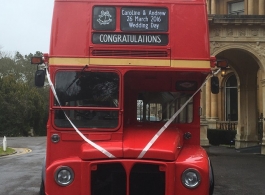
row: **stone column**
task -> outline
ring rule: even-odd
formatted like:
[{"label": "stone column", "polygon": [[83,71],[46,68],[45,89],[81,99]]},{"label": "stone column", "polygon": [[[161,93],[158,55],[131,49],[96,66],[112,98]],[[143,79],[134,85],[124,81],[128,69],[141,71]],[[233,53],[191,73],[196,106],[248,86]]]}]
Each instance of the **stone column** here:
[{"label": "stone column", "polygon": [[200,125],[200,142],[201,146],[206,147],[210,146],[209,145],[209,141],[207,135],[207,131],[208,125],[206,119],[206,87],[205,85],[202,89],[201,94],[200,104],[201,108]]},{"label": "stone column", "polygon": [[215,129],[216,128],[217,110],[217,95],[211,93],[211,84],[210,79],[209,79],[206,84],[206,119],[208,123],[208,127],[211,129]]},{"label": "stone column", "polygon": [[259,0],[259,15],[265,15],[265,0]]},{"label": "stone column", "polygon": [[201,111],[201,117],[200,115],[201,120],[206,120],[206,84],[203,88],[202,86],[201,95],[200,101]]},{"label": "stone column", "polygon": [[235,143],[235,147],[237,148],[241,148],[254,146],[258,145],[257,127],[257,123],[258,117],[256,110],[257,102],[257,89],[256,91],[257,81],[256,74],[254,74],[249,71],[245,70],[244,72],[240,73],[239,74],[240,80],[239,95],[238,94],[239,99],[238,103],[239,107],[238,112],[239,110],[238,121],[238,126],[236,138]]},{"label": "stone column", "polygon": [[216,0],[211,0],[211,14],[216,14]]},{"label": "stone column", "polygon": [[[263,119],[263,134],[262,143],[261,150],[261,154],[265,155],[265,122]],[[262,87],[262,99],[264,99],[265,95],[265,79],[264,77],[261,81]],[[265,105],[263,102],[263,115],[264,117],[265,109]]]},{"label": "stone column", "polygon": [[210,104],[210,116],[211,116],[208,120],[208,127],[211,129],[216,129],[216,120],[218,119],[217,114],[217,94],[212,94],[211,91],[210,89],[211,99],[210,97],[211,101],[207,103]]},{"label": "stone column", "polygon": [[218,106],[217,101],[217,94],[211,94],[211,119],[216,120],[218,118],[217,115]]},{"label": "stone column", "polygon": [[254,0],[248,0],[248,13],[246,14],[250,15],[253,15],[254,13]]},{"label": "stone column", "polygon": [[210,119],[211,117],[211,103],[210,105],[211,99],[211,88],[210,81],[209,79],[206,83],[206,93],[205,91],[206,99],[206,106],[205,111],[206,119]]}]

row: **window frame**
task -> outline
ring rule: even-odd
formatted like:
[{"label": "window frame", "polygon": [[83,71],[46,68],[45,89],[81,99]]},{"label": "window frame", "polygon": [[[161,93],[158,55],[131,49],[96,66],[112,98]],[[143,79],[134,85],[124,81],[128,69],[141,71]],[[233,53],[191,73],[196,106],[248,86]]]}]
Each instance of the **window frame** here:
[{"label": "window frame", "polygon": [[[53,94],[51,94],[51,99],[50,97],[51,103],[51,122],[53,127],[61,131],[72,131],[73,129],[72,125],[68,126],[57,126],[55,120],[56,122],[56,112],[62,110],[65,112],[75,111],[86,110],[92,110],[100,112],[105,111],[109,111],[118,112],[118,119],[116,127],[112,128],[88,127],[78,127],[78,126],[74,124],[79,130],[94,131],[94,132],[111,131],[116,131],[120,128],[121,124],[121,120],[122,100],[121,96],[122,92],[122,84],[121,86],[122,81],[122,77],[120,72],[114,69],[109,69],[95,70],[92,68],[88,68],[83,72],[105,72],[110,73],[108,72],[116,73],[119,79],[118,90],[118,106],[116,107],[99,107],[83,106],[78,107],[77,105],[73,106],[70,105],[66,106],[60,106],[55,102],[57,102]],[[78,68],[71,69],[63,68],[59,68],[55,70],[54,69],[53,80],[54,86],[56,86],[56,74],[59,72],[67,71],[72,72],[82,72],[82,69]]]},{"label": "window frame", "polygon": [[[245,11],[245,4],[244,0],[240,1],[231,1],[227,3],[227,9],[228,15],[244,15]],[[243,3],[243,9],[239,10],[241,9],[236,10],[232,10],[232,6],[236,4],[237,4],[239,3]]]}]

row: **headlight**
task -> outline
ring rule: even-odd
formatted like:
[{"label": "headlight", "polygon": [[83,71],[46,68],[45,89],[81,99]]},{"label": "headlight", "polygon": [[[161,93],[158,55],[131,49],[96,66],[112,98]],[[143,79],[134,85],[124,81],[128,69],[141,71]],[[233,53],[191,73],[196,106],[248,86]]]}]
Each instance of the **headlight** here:
[{"label": "headlight", "polygon": [[185,170],[182,174],[182,182],[185,187],[190,188],[195,188],[199,185],[201,180],[201,176],[200,176],[199,172],[194,169],[189,169]]},{"label": "headlight", "polygon": [[63,167],[59,167],[56,171],[54,176],[55,178],[56,183],[61,186],[66,186],[73,182],[74,177],[74,173],[72,169],[70,167],[62,166]]}]

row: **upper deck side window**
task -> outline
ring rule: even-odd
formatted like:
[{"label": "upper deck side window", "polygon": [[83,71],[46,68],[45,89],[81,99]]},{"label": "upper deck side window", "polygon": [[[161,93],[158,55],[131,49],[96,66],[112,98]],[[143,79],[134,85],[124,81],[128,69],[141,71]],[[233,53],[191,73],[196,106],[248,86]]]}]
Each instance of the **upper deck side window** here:
[{"label": "upper deck side window", "polygon": [[243,15],[244,13],[244,1],[236,1],[232,2],[229,2],[228,5],[228,14],[231,15]]}]

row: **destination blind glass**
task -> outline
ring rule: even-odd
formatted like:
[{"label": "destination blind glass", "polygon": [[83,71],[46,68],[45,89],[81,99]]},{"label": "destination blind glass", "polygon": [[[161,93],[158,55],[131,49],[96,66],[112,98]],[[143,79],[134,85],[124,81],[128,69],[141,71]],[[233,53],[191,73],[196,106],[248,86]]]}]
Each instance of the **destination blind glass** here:
[{"label": "destination blind glass", "polygon": [[120,16],[121,22],[120,20],[121,26],[120,27],[122,31],[155,31],[164,32],[168,31],[168,11],[166,8],[150,7],[122,7],[121,9]]},{"label": "destination blind glass", "polygon": [[132,45],[161,45],[159,46],[167,45],[168,43],[168,35],[166,34],[142,34],[144,33],[138,34],[133,34],[115,33],[93,33],[92,40],[93,43],[96,44],[108,44],[125,45],[123,44]]},{"label": "destination blind glass", "polygon": [[116,11],[115,7],[101,6],[95,6],[93,9],[93,29],[96,30],[110,30],[112,31],[116,29]]}]

